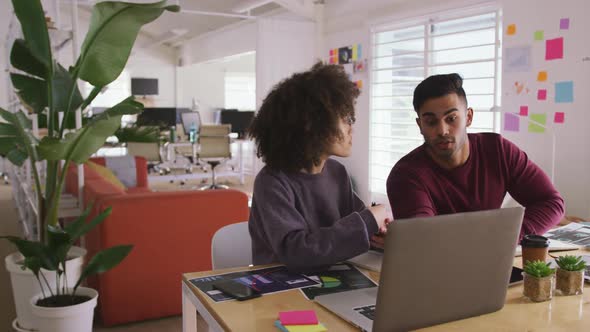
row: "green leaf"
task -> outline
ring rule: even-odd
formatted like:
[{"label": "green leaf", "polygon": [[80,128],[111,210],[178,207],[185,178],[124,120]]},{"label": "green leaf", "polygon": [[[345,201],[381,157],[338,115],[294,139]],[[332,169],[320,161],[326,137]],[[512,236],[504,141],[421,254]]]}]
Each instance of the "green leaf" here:
[{"label": "green leaf", "polygon": [[24,267],[27,268],[32,271],[34,275],[38,277],[42,266],[40,259],[37,257],[26,257],[23,264]]},{"label": "green leaf", "polygon": [[55,69],[55,72],[53,76],[53,101],[56,111],[61,112],[65,112],[67,108],[69,93],[72,88],[74,88],[74,93],[68,117],[68,122],[74,119],[74,111],[83,103],[83,99],[79,90],[73,79],[71,73],[58,63]]},{"label": "green leaf", "polygon": [[44,64],[47,68],[51,68],[52,63],[52,59],[50,41],[45,20],[44,10],[43,9],[40,0],[12,0],[12,4],[16,15],[20,23],[26,43],[32,54],[37,60]]},{"label": "green leaf", "polygon": [[15,68],[27,73],[44,79],[48,77],[47,71],[47,67],[33,55],[31,51],[26,43],[23,39],[16,39],[12,47],[10,57],[11,65]]},{"label": "green leaf", "polygon": [[159,17],[165,10],[172,11],[179,11],[179,6],[164,6],[166,1],[149,4],[136,4],[120,2],[102,2],[95,5],[93,9],[89,30],[83,43],[78,64],[80,78],[96,86],[105,86],[116,79],[120,75],[128,60],[132,48],[141,27]]},{"label": "green leaf", "polygon": [[77,219],[72,225],[65,230],[69,235],[73,241],[86,234],[93,229],[98,225],[104,221],[110,214],[113,208],[109,207],[102,212],[91,220],[91,221],[87,223],[85,222],[87,215]]},{"label": "green leaf", "polygon": [[0,154],[5,154],[8,160],[15,165],[20,166],[24,163],[29,156],[29,149],[33,160],[39,160],[36,152],[36,148],[38,141],[30,132],[31,122],[22,111],[15,113],[11,113],[0,108],[0,116],[7,122],[0,125]]},{"label": "green leaf", "polygon": [[69,234],[64,231],[64,230],[57,226],[47,225],[47,239],[48,243],[47,245],[48,251],[54,259],[57,266],[65,262],[67,258],[67,254],[70,249],[72,245],[72,242]]},{"label": "green leaf", "polygon": [[118,245],[101,251],[94,256],[83,270],[81,275],[74,288],[77,288],[81,282],[91,275],[105,272],[111,269],[117,265],[129,254],[133,247],[132,245]]},{"label": "green leaf", "polygon": [[46,246],[39,242],[26,240],[13,236],[2,236],[0,239],[5,239],[9,241],[15,245],[20,253],[26,258],[37,258],[43,268],[54,271],[57,270],[57,266],[55,263],[55,259],[52,258]]},{"label": "green leaf", "polygon": [[127,127],[125,128],[120,128],[114,133],[120,143],[133,142],[137,142],[150,143],[159,142],[159,127]]},{"label": "green leaf", "polygon": [[12,73],[10,75],[12,83],[16,90],[18,95],[23,103],[27,105],[30,109],[36,113],[40,113],[44,108],[48,106],[47,91],[47,85],[45,81],[29,76]]},{"label": "green leaf", "polygon": [[24,150],[20,149],[15,149],[7,153],[6,158],[13,164],[19,167],[21,167],[25,162],[28,158],[27,154]]},{"label": "green leaf", "polygon": [[45,137],[39,144],[38,148],[39,154],[42,158],[53,161],[60,160],[69,160],[78,163],[83,163],[103,145],[107,137],[112,136],[120,125],[122,115],[139,113],[143,105],[136,102],[130,97],[91,120],[87,125],[75,132],[67,135],[64,139]]}]

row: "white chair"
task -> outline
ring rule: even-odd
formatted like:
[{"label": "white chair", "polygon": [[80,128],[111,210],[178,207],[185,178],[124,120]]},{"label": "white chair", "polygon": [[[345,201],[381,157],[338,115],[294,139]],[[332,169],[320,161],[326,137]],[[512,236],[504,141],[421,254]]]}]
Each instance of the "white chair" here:
[{"label": "white chair", "polygon": [[216,231],[212,239],[212,263],[213,269],[218,269],[234,267],[244,267],[252,264],[252,249],[251,240],[248,228],[248,222],[241,222],[233,224],[227,225]]}]

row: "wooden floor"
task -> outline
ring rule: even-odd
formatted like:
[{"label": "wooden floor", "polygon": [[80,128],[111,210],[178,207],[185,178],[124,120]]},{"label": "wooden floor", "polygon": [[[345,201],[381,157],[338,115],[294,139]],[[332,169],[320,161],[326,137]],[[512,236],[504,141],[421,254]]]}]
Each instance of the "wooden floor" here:
[{"label": "wooden floor", "polygon": [[[182,331],[182,321],[180,316],[131,324],[122,325],[108,328],[96,324],[94,331],[99,332],[174,332]],[[14,203],[12,199],[10,186],[0,182],[0,235],[20,235],[20,230],[18,224],[17,214]],[[8,274],[2,261],[2,268],[0,268],[0,331],[13,331],[11,325],[16,315],[14,307],[12,291]],[[178,182],[172,183],[160,183],[150,186],[156,190],[194,190],[202,183],[195,181],[188,181],[183,187]],[[253,178],[247,177],[244,185],[240,185],[235,179],[220,179],[220,182],[230,185],[231,188],[241,190],[245,192],[251,197]],[[14,247],[5,241],[0,241],[0,258],[4,259],[8,254],[15,251]],[[203,321],[199,320],[198,325],[198,329],[202,331],[206,331],[206,325]]]}]

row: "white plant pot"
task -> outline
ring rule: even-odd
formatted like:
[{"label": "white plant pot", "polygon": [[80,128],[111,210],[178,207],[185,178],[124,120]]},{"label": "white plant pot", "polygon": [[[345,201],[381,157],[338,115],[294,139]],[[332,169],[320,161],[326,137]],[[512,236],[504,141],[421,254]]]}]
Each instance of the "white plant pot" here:
[{"label": "white plant pot", "polygon": [[30,299],[31,306],[35,324],[40,332],[92,332],[94,309],[97,303],[98,293],[96,290],[84,287],[79,287],[76,292],[76,295],[90,296],[88,301],[75,305],[63,307],[43,307],[36,305],[38,299],[43,297],[43,294],[38,294]]},{"label": "white plant pot", "polygon": [[[17,323],[18,327],[24,330],[36,330],[29,302],[31,297],[42,292],[38,281],[30,270],[22,270],[18,262],[23,261],[23,256],[19,252],[8,255],[5,259],[5,266],[10,275],[17,317]],[[67,277],[68,285],[73,286],[81,275],[82,267],[86,253],[85,249],[77,247],[72,247],[68,254],[74,257],[66,262]],[[53,289],[55,288],[55,281],[56,277],[55,272],[47,271],[43,269],[42,271],[44,275]],[[43,284],[45,293],[48,293],[47,286]]]}]

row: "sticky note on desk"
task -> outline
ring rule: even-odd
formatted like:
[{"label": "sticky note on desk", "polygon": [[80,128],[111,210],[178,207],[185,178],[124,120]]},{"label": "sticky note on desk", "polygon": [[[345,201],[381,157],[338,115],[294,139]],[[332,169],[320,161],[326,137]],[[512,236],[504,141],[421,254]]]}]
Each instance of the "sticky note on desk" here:
[{"label": "sticky note on desk", "polygon": [[282,325],[314,325],[318,324],[318,320],[314,310],[306,310],[304,311],[293,311],[279,312],[279,319]]},{"label": "sticky note on desk", "polygon": [[275,321],[275,326],[282,332],[326,332],[327,330],[323,324],[307,325],[286,325],[286,326],[281,324],[280,320],[276,320],[278,321]]}]

